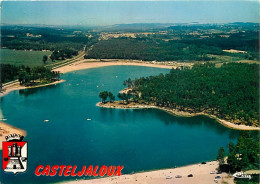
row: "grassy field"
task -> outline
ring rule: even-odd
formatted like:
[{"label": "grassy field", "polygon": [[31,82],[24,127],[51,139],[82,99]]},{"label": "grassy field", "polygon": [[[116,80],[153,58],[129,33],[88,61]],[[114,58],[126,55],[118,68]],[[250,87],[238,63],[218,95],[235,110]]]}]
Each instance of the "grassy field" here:
[{"label": "grassy field", "polygon": [[[29,67],[38,66],[42,66],[43,64],[43,63],[42,59],[44,55],[49,55],[53,52],[49,51],[45,51],[47,52],[41,51],[32,51],[16,50],[4,49],[0,49],[0,57],[1,64],[7,64],[20,65],[31,66]],[[50,59],[48,59],[47,64],[48,64],[52,63]]]}]

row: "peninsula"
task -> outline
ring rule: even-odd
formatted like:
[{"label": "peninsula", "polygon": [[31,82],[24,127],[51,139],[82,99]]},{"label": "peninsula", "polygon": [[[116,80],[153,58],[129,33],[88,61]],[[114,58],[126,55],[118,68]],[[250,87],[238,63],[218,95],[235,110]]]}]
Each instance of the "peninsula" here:
[{"label": "peninsula", "polygon": [[[123,83],[127,88],[119,92],[117,96],[122,101],[115,101],[107,94],[101,92],[99,96],[103,101],[97,104],[98,106],[110,108],[156,108],[178,116],[188,116],[205,115],[216,120],[227,127],[242,130],[260,130],[258,119],[258,100],[257,95],[259,91],[258,86],[258,65],[244,64],[235,64],[229,63],[217,68],[214,64],[195,65],[191,68],[177,69],[173,69],[166,75],[161,74],[157,76],[143,77],[135,80],[127,79]],[[110,99],[107,103],[106,99],[109,97]],[[242,93],[240,89],[244,89]],[[236,71],[240,71],[238,74]]]}]

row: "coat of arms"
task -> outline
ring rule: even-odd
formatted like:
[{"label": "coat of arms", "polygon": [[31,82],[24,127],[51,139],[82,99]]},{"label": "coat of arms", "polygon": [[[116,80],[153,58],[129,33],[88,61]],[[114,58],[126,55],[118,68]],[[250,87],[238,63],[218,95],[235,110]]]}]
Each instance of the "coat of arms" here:
[{"label": "coat of arms", "polygon": [[12,172],[15,174],[18,172],[25,172],[27,168],[27,142],[23,141],[23,136],[16,134],[11,134],[5,137],[6,141],[3,142],[3,147],[2,145],[3,151],[3,157],[2,166],[4,171],[7,172]]}]

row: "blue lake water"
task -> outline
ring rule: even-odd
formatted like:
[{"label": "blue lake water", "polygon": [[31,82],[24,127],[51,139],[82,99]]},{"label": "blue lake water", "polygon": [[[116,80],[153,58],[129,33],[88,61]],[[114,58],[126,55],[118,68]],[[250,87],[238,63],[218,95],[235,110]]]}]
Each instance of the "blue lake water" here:
[{"label": "blue lake water", "polygon": [[[28,169],[26,173],[15,174],[0,172],[0,182],[5,183],[44,183],[75,179],[71,177],[36,177],[33,172],[38,165],[76,165],[80,168],[84,165],[124,165],[123,173],[129,173],[181,166],[215,159],[220,146],[226,147],[230,141],[237,141],[238,131],[229,129],[219,124],[215,120],[202,116],[188,118],[182,117],[175,117],[165,112],[154,109],[131,110],[98,108],[94,105],[100,100],[98,96],[99,92],[105,90],[112,91],[115,95],[124,87],[122,83],[127,79],[170,72],[166,69],[131,66],[112,66],[85,70],[68,73],[61,76],[66,82],[51,86],[40,88],[15,91],[1,98],[1,107],[2,115],[7,118],[6,122],[27,131],[25,139],[28,143]],[[44,119],[49,119],[50,123],[44,123]],[[86,121],[88,117],[92,121]]]}]

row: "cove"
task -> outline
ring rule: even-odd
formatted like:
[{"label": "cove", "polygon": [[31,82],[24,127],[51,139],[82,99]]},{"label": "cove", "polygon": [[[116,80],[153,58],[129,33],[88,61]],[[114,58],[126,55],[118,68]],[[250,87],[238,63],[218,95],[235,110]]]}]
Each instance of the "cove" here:
[{"label": "cove", "polygon": [[[160,169],[186,165],[215,159],[220,146],[227,148],[229,141],[236,142],[239,131],[226,128],[214,120],[204,116],[189,117],[176,117],[157,109],[107,109],[94,106],[99,100],[98,93],[105,90],[111,91],[116,95],[123,87],[123,81],[129,78],[133,79],[144,76],[156,75],[160,73],[168,73],[168,69],[134,66],[111,66],[107,67],[89,69],[63,74],[61,78],[67,81],[56,85],[39,88],[14,91],[1,98],[1,109],[3,117],[7,119],[7,123],[28,131],[25,139],[28,143],[28,168],[27,172],[15,176],[11,173],[0,172],[0,182],[5,183],[41,183],[59,182],[65,180],[75,180],[77,177],[64,177],[56,176],[52,177],[40,176],[35,176],[34,171],[38,165],[76,165],[80,168],[85,165],[123,165],[122,174]],[[48,123],[43,121],[49,119]]]}]

